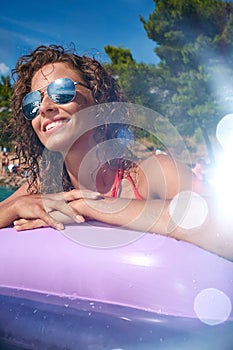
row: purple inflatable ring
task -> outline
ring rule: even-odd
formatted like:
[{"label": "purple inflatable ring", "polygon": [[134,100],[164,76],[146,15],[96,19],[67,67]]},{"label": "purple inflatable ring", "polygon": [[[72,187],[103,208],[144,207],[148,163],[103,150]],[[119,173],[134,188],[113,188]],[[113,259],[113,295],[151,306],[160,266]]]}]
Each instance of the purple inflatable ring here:
[{"label": "purple inflatable ring", "polygon": [[[118,304],[176,316],[197,317],[194,308],[194,302],[198,293],[209,288],[215,288],[226,294],[233,303],[233,263],[192,245],[169,238],[150,234],[144,234],[128,243],[109,248],[93,247],[80,244],[69,239],[64,234],[49,228],[17,232],[11,228],[1,229],[0,240],[0,287],[22,290],[88,299],[114,304]],[[101,239],[101,234],[107,232],[117,236],[127,234],[126,230],[116,229],[103,226],[80,225],[68,227],[66,231],[81,231],[86,237],[90,231],[97,241]]]},{"label": "purple inflatable ring", "polygon": [[[96,303],[115,305],[153,313],[162,316],[168,316],[200,320],[208,324],[209,320],[213,317],[212,325],[233,320],[232,304],[233,300],[233,263],[190,244],[158,235],[141,233],[111,227],[97,223],[68,226],[62,233],[51,228],[47,228],[17,232],[12,228],[2,229],[0,233],[0,295],[18,297],[37,301],[46,297],[50,296],[51,303],[65,305],[64,300],[81,300]],[[218,305],[213,316],[213,308]],[[106,237],[111,238],[106,244]],[[124,237],[122,242],[118,237]],[[0,337],[1,335],[1,320],[0,322]]]}]

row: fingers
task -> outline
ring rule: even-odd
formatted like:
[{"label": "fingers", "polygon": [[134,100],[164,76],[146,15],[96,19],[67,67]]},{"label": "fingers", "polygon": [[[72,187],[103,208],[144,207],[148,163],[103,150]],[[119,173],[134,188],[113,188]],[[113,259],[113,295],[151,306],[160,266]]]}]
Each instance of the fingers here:
[{"label": "fingers", "polygon": [[[72,209],[73,208],[67,204],[77,200],[84,199],[89,199],[96,200],[104,197],[99,192],[95,192],[87,190],[73,190],[69,192],[64,192],[63,194],[59,193],[57,198],[53,195],[46,196],[42,198],[43,203],[45,211],[58,221],[65,222],[62,220],[57,220],[57,216],[52,213],[55,211],[60,212],[61,216],[64,215],[72,220],[77,223],[85,222],[85,218],[76,211]],[[56,229],[63,229],[58,226],[56,226]],[[48,222],[46,218],[44,219]],[[60,197],[63,196],[63,198]]]},{"label": "fingers", "polygon": [[[18,231],[33,229],[42,227],[46,227],[51,226],[41,219],[25,219],[21,218],[21,219],[16,220],[13,222],[14,228]],[[55,212],[49,213],[51,214],[58,224],[60,221],[64,224],[68,224],[76,222],[77,223],[81,223],[85,221],[84,217],[80,215],[76,215],[76,220],[71,220],[71,218],[57,211],[53,211]]]},{"label": "fingers", "polygon": [[77,211],[73,210],[68,204],[68,199],[71,204],[75,198],[79,198],[84,195],[93,198],[99,198],[101,194],[88,191],[82,191],[76,190],[66,193],[62,193],[45,195],[33,197],[34,196],[25,196],[21,198],[17,202],[17,215],[19,219],[15,220],[14,225],[17,230],[29,229],[46,226],[50,226],[58,230],[64,230],[64,223],[80,223],[86,221],[82,214]]},{"label": "fingers", "polygon": [[[23,196],[17,201],[16,205],[17,217],[20,219],[31,220],[35,220],[39,219],[43,221],[47,226],[50,226],[58,230],[62,230],[64,229],[64,225],[60,222],[50,216],[49,213],[50,212],[54,209],[52,203],[57,204],[57,200],[51,200],[50,198],[51,205],[49,208],[45,203],[45,201],[38,197],[34,198],[29,195],[25,196]],[[27,226],[26,222],[21,222],[21,224]],[[64,207],[68,207],[67,203]]]},{"label": "fingers", "polygon": [[[60,225],[58,224],[62,222],[63,222],[63,217],[68,217],[74,222],[78,222],[80,221],[76,219],[76,216],[72,209],[69,206],[67,202],[64,198],[64,195],[62,199],[60,194],[58,194],[58,198],[54,196],[43,196],[42,199],[42,204],[40,212],[40,216],[38,216],[51,226],[59,230],[64,228],[64,226]],[[56,214],[60,212],[60,217]]]},{"label": "fingers", "polygon": [[70,215],[66,215],[59,211],[55,210],[50,213],[50,217],[51,215],[55,220],[63,223],[64,224],[81,223],[85,221],[85,218],[81,215],[75,215],[73,210],[71,210],[73,214],[74,218],[73,219]]},{"label": "fingers", "polygon": [[79,223],[85,222],[85,218],[81,215],[76,215],[76,221]]},{"label": "fingers", "polygon": [[56,220],[51,216],[43,210],[41,210],[41,211],[38,216],[39,216],[41,220],[45,222],[47,225],[52,227],[58,230],[63,230],[64,228],[64,227],[63,223],[59,222]]},{"label": "fingers", "polygon": [[89,190],[71,190],[73,191],[65,192],[64,195],[64,199],[69,202],[70,201],[84,198],[89,199],[99,199],[103,198],[103,195],[98,192],[94,192]]},{"label": "fingers", "polygon": [[45,227],[48,226],[45,222],[40,219],[18,219],[20,220],[15,220],[13,223],[15,229],[18,231],[33,229],[41,227]]}]

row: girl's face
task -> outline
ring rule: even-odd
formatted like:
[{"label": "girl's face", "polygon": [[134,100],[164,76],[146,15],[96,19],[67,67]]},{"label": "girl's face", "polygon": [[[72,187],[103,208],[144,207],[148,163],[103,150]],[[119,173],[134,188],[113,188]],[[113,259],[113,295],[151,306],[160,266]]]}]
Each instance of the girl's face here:
[{"label": "girl's face", "polygon": [[[38,137],[44,146],[51,150],[55,151],[66,152],[71,146],[74,141],[82,135],[82,131],[85,121],[79,116],[78,112],[86,108],[95,104],[94,100],[89,89],[81,85],[76,85],[76,96],[72,101],[65,104],[57,104],[50,100],[45,89],[42,95],[42,99],[38,115],[32,120],[32,126]],[[72,69],[68,64],[60,62],[46,65],[36,72],[32,79],[31,88],[31,92],[46,86],[50,83],[59,78],[69,78],[76,82],[78,81],[82,83],[87,84],[83,80],[80,73],[76,70]]]}]

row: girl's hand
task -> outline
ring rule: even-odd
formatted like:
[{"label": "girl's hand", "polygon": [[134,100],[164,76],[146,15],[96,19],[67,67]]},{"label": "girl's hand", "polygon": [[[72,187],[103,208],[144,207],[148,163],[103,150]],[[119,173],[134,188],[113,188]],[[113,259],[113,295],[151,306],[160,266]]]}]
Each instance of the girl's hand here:
[{"label": "girl's hand", "polygon": [[13,223],[16,230],[23,230],[49,226],[59,230],[64,229],[64,224],[71,223],[78,223],[86,221],[82,215],[75,214],[68,204],[68,203],[82,198],[93,199],[103,198],[99,193],[86,190],[73,190],[69,192],[51,194],[41,195],[28,195],[19,197],[16,202],[16,210],[18,218]]},{"label": "girl's hand", "polygon": [[[18,231],[33,229],[43,227],[47,227],[51,226],[41,219],[18,219],[13,222],[14,228]],[[71,217],[65,215],[58,211],[53,211],[49,213],[51,217],[60,223],[64,224],[62,225],[68,224],[85,222],[85,218],[84,217],[80,215],[76,215],[76,220],[71,219]]]},{"label": "girl's hand", "polygon": [[33,229],[43,227],[48,227],[49,225],[44,221],[40,219],[18,219],[20,220],[15,220],[13,223],[15,229],[18,231]]}]

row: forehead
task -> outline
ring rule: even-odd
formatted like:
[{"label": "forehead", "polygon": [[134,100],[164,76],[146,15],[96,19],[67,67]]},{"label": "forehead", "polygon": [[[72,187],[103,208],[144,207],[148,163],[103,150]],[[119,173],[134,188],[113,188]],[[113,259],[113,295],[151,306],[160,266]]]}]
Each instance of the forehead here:
[{"label": "forehead", "polygon": [[31,85],[31,89],[34,90],[38,89],[44,86],[45,86],[56,79],[66,77],[70,78],[75,81],[78,80],[82,82],[84,82],[82,78],[81,79],[81,74],[78,70],[73,68],[69,65],[66,63],[60,62],[56,62],[56,63],[44,65],[40,70],[35,73],[32,79]]}]

